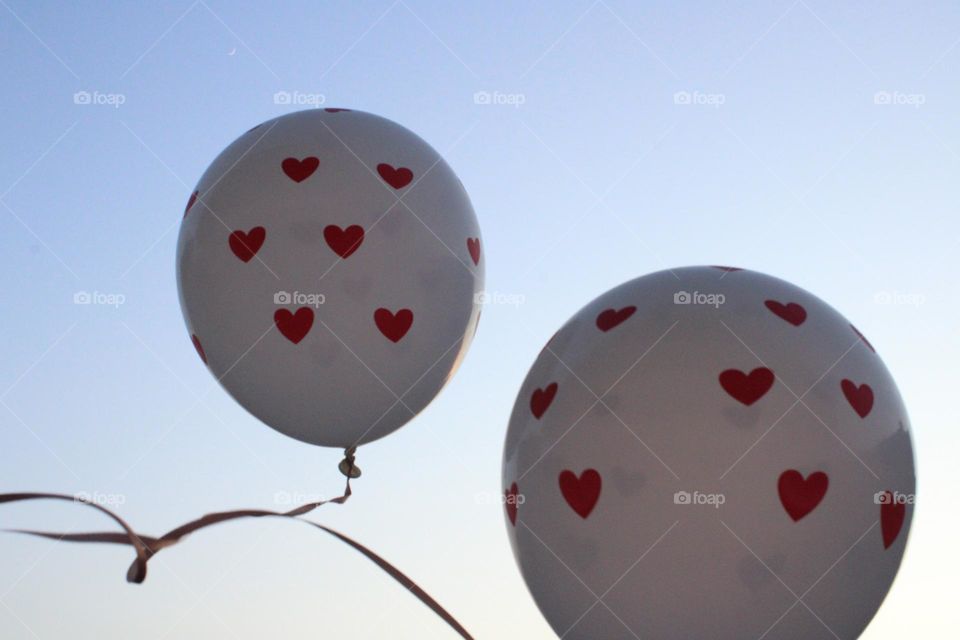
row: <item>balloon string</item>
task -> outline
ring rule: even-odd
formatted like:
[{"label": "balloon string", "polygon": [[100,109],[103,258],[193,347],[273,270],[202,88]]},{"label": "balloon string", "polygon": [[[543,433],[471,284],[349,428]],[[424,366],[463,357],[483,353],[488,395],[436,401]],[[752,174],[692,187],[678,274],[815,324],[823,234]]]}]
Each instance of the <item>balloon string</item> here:
[{"label": "balloon string", "polygon": [[[12,532],[65,542],[122,544],[133,546],[137,556],[127,573],[127,582],[139,584],[146,579],[148,561],[161,550],[175,545],[188,535],[206,527],[241,518],[277,517],[296,520],[315,527],[338,539],[361,553],[408,590],[466,640],[474,640],[464,627],[435,600],[405,574],[368,548],[344,534],[320,524],[300,517],[323,505],[330,503],[343,504],[352,495],[349,473],[348,477],[344,494],[333,499],[305,504],[286,512],[278,512],[256,509],[246,509],[212,513],[184,524],[157,538],[136,533],[122,518],[102,506],[85,499],[64,494],[42,493],[20,493],[0,494],[0,504],[34,500],[56,500],[73,502],[94,508],[108,516],[122,528],[122,532],[59,533],[17,529]],[[351,459],[348,471],[353,471]]]},{"label": "balloon string", "polygon": [[128,582],[141,583],[145,579],[149,554],[148,548],[150,544],[155,543],[155,539],[138,535],[122,518],[109,510],[84,498],[62,494],[46,493],[11,493],[7,494],[0,494],[0,504],[32,500],[54,500],[67,501],[82,504],[95,509],[105,514],[112,519],[124,530],[124,534],[109,534],[116,537],[125,544],[129,544],[134,547],[137,557],[128,571],[127,578]]}]

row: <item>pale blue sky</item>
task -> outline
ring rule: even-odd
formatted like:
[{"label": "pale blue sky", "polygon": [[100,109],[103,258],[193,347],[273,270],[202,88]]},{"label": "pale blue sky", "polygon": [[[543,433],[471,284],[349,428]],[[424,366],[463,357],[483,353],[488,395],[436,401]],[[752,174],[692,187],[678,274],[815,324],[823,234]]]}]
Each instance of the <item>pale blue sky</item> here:
[{"label": "pale blue sky", "polygon": [[[960,9],[953,2],[589,2],[306,2],[257,5],[205,0],[153,4],[0,1],[0,140],[0,266],[7,275],[0,310],[0,490],[82,491],[109,499],[141,530],[155,534],[204,511],[329,496],[340,490],[339,452],[306,446],[259,425],[221,390],[196,357],[181,319],[173,271],[177,226],[193,184],[218,151],[252,125],[295,108],[273,102],[278,90],[380,114],[410,127],[443,153],[471,195],[483,232],[488,291],[506,295],[486,309],[473,348],[453,382],[415,423],[360,451],[364,475],[351,502],[316,516],[366,542],[414,576],[479,638],[553,638],[527,593],[508,547],[498,495],[502,442],[516,391],[544,341],[576,310],[608,288],[646,272],[686,264],[736,264],[773,274],[807,288],[846,314],[872,340],[900,385],[913,422],[921,494],[905,562],[891,595],[864,638],[941,637],[953,630],[958,528],[956,366],[960,353],[957,269],[960,189]],[[122,582],[129,552],[0,536],[0,635],[4,638],[261,638],[276,631],[290,640],[351,631],[359,638],[451,638],[449,629],[356,554],[302,525],[253,521],[205,532],[156,560],[142,588]],[[103,529],[104,521],[67,504],[3,508],[0,526]],[[122,295],[120,306],[73,304],[76,292]]]}]

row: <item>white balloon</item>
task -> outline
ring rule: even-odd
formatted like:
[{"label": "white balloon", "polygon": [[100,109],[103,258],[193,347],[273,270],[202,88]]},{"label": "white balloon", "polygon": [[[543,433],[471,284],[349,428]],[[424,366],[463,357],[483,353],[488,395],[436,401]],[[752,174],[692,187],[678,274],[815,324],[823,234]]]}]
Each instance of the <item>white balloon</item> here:
[{"label": "white balloon", "polygon": [[864,337],[834,309],[799,287],[756,272],[714,267],[690,267],[654,273],[625,283],[589,303],[558,331],[537,359],[519,393],[507,434],[503,470],[508,531],[518,564],[535,601],[558,636],[568,639],[850,639],[858,636],[876,613],[899,567],[912,517],[915,485],[913,455],[907,415],[892,377]]},{"label": "white balloon", "polygon": [[308,443],[346,448],[375,440],[398,429],[427,405],[450,378],[466,352],[478,322],[483,273],[478,224],[466,192],[453,171],[434,149],[406,128],[372,114],[342,109],[318,109],[289,114],[266,122],[245,133],[222,152],[205,172],[188,204],[180,230],[177,261],[181,305],[193,343],[215,377],[240,404],[273,429]]}]

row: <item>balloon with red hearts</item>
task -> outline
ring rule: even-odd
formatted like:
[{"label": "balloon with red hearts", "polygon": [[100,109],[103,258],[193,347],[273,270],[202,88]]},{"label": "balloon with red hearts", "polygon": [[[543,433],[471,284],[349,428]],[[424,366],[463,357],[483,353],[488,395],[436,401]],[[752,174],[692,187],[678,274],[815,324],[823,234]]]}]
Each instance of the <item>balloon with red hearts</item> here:
[{"label": "balloon with red hearts", "polygon": [[571,640],[799,638],[857,638],[877,611],[900,565],[913,513],[915,483],[912,444],[906,411],[891,375],[864,336],[833,308],[801,288],[761,273],[729,267],[686,267],[659,272],[627,282],[589,303],[556,333],[533,365],[517,397],[506,439],[502,476],[506,525],[516,559],[535,601],[558,636]]},{"label": "balloon with red hearts", "polygon": [[441,156],[421,138],[398,124],[372,114],[344,109],[318,109],[288,114],[263,123],[236,139],[215,159],[190,195],[181,225],[177,255],[177,273],[182,310],[194,348],[214,376],[239,403],[273,429],[308,443],[347,448],[375,440],[403,426],[437,395],[464,356],[478,323],[484,268],[479,227],[464,186]]}]

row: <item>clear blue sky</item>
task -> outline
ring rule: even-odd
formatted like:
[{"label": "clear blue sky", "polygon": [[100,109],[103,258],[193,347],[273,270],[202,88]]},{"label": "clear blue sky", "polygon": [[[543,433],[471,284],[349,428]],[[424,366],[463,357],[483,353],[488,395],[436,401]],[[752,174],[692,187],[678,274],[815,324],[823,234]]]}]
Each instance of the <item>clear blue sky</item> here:
[{"label": "clear blue sky", "polygon": [[[955,629],[958,512],[956,383],[960,346],[957,257],[960,246],[960,10],[954,2],[590,2],[313,2],[249,4],[204,0],[158,4],[1,1],[0,6],[0,195],[0,261],[6,290],[0,303],[0,490],[82,491],[112,500],[139,529],[154,534],[209,510],[329,496],[340,490],[339,452],[310,447],[273,432],[245,413],[219,388],[197,359],[181,319],[173,273],[177,227],[193,185],[214,155],[247,128],[295,107],[274,103],[276,91],[382,114],[414,130],[443,153],[469,190],[483,230],[488,292],[504,294],[486,309],[473,348],[453,382],[415,423],[360,451],[364,476],[346,507],[326,507],[317,517],[360,538],[413,575],[480,638],[552,638],[526,591],[509,550],[498,496],[502,440],[517,389],[543,343],[571,314],[602,291],[645,272],[686,264],[735,264],[771,273],[811,290],[846,314],[872,341],[897,379],[913,420],[920,494],[910,544],[892,594],[864,638],[942,637]],[[129,552],[0,536],[0,635],[4,638],[261,638],[276,631],[289,640],[352,631],[357,638],[451,638],[449,629],[361,557],[306,527],[284,522],[247,522],[210,530],[158,558],[144,587],[123,583]],[[101,530],[106,523],[76,507],[47,505],[3,508],[0,525]],[[116,296],[123,304],[73,304],[77,291]]]}]

